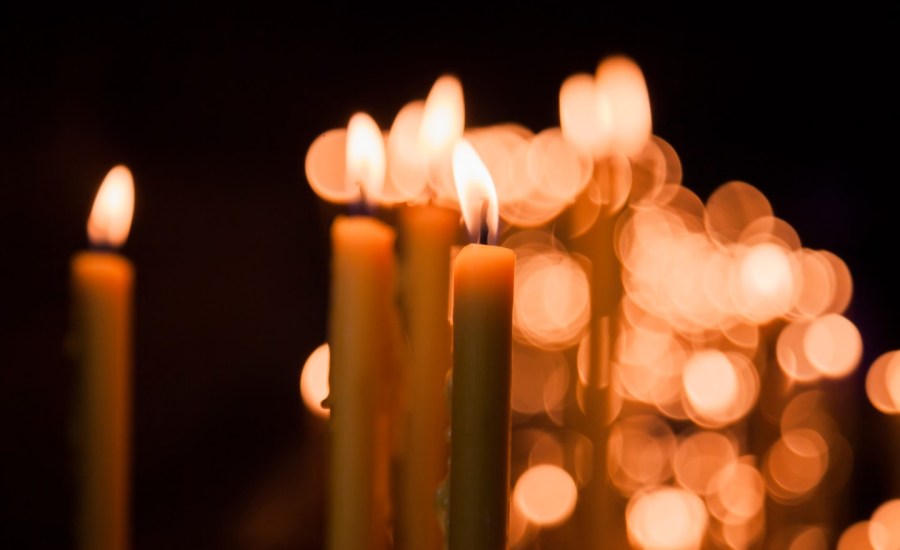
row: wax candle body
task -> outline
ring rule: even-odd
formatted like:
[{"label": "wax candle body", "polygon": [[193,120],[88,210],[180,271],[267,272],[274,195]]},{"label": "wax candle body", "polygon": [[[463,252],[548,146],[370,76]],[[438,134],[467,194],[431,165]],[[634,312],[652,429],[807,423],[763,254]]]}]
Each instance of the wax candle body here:
[{"label": "wax candle body", "polygon": [[329,329],[331,360],[329,377],[330,393],[327,400],[330,408],[330,468],[327,545],[333,550],[380,549],[388,547],[388,474],[390,455],[390,443],[386,429],[389,424],[386,393],[392,358],[393,326],[396,321],[394,293],[395,289],[394,230],[369,216],[338,217],[332,225],[332,278]]},{"label": "wax candle body", "polygon": [[424,205],[407,208],[401,214],[401,301],[404,324],[408,338],[410,354],[403,377],[405,406],[402,416],[403,441],[400,455],[400,467],[398,505],[395,533],[395,547],[399,549],[422,550],[438,550],[444,546],[435,509],[435,497],[438,486],[446,475],[448,447],[445,435],[449,421],[444,400],[446,377],[451,365],[451,334],[448,316],[451,248],[458,232],[459,212],[444,208]]},{"label": "wax candle body", "polygon": [[449,538],[449,550],[498,550],[507,548],[508,495],[509,489],[511,344],[511,323],[515,258],[512,251],[494,246],[468,245],[456,257],[453,272],[453,363],[452,386]]},{"label": "wax candle body", "polygon": [[75,433],[76,437],[79,491],[78,495],[77,548],[94,550],[124,549],[129,547],[130,452],[132,321],[133,266],[126,258],[112,252],[81,252],[74,257],[71,264],[71,277],[73,297],[73,325],[75,350],[80,368]]}]

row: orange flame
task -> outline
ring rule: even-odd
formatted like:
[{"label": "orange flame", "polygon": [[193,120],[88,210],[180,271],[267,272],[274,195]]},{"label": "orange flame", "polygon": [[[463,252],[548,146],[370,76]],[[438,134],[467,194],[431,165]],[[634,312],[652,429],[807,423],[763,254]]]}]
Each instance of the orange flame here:
[{"label": "orange flame", "polygon": [[375,121],[368,114],[360,112],[353,115],[348,123],[346,149],[346,182],[349,187],[360,186],[362,192],[367,205],[371,207],[376,203],[380,195],[384,184],[386,168],[385,149],[383,134]]},{"label": "orange flame", "polygon": [[134,205],[134,188],[132,175],[128,168],[123,165],[119,165],[112,168],[105,177],[97,193],[87,225],[87,231],[90,242],[96,246],[120,247],[128,237],[132,221]]},{"label": "orange flame", "polygon": [[472,241],[477,242],[481,232],[482,212],[486,207],[485,219],[488,229],[488,243],[494,244],[497,238],[499,221],[499,208],[497,194],[490,174],[473,147],[467,140],[461,139],[455,145],[453,151],[453,173],[463,217]]},{"label": "orange flame", "polygon": [[432,87],[426,99],[419,134],[419,143],[427,157],[433,158],[449,152],[456,141],[462,137],[464,129],[464,104],[462,87],[460,81],[454,76],[445,75],[439,78]]}]

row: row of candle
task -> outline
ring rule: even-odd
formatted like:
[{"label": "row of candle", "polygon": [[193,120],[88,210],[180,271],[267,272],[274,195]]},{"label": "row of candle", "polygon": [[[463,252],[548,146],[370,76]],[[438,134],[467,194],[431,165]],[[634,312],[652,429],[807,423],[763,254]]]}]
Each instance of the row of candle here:
[{"label": "row of candle", "polygon": [[[803,505],[829,472],[849,460],[849,446],[831,426],[816,394],[784,389],[849,374],[859,364],[862,338],[843,315],[853,289],[848,269],[834,254],[801,248],[796,232],[773,215],[767,200],[753,187],[737,181],[721,187],[705,204],[681,185],[681,167],[672,148],[650,133],[649,103],[639,69],[625,58],[603,61],[596,75],[576,75],[564,83],[560,96],[561,127],[534,134],[514,124],[464,131],[462,88],[452,76],[439,79],[427,100],[403,107],[386,138],[368,115],[355,115],[347,129],[326,133],[309,148],[306,173],[315,190],[329,200],[367,204],[370,213],[385,205],[401,205],[398,231],[373,215],[339,216],[332,228],[332,299],[329,318],[330,454],[328,537],[330,548],[440,548],[444,526],[451,548],[495,548],[536,537],[529,525],[557,526],[575,513],[578,525],[563,541],[598,549],[626,534],[633,545],[647,548],[698,547],[705,538],[724,548],[751,544],[784,519],[765,516],[764,497],[791,506]],[[101,186],[87,229],[96,250],[77,254],[72,263],[76,352],[82,366],[79,547],[127,548],[130,344],[132,265],[113,251],[127,236],[134,196],[130,172],[116,166]],[[537,437],[531,449],[546,455],[526,472],[515,471],[514,506],[509,504],[511,414],[549,416],[556,426],[575,428],[575,448],[552,451],[554,438]],[[882,412],[900,412],[900,361],[894,351],[875,361],[866,380],[870,399]],[[892,501],[844,535],[881,547],[899,536],[890,526],[899,506]],[[510,389],[526,357],[538,357],[542,374],[519,385],[539,385],[540,405]],[[577,348],[577,391],[545,382],[555,364]],[[507,221],[502,246],[469,245],[455,256],[461,214],[472,242],[498,240],[500,217]],[[702,428],[676,438],[666,423],[648,411]],[[582,451],[592,449],[574,469],[546,456]],[[749,422],[764,436],[756,442],[728,429]],[[756,408],[780,421],[774,432],[751,413]],[[685,463],[711,464],[707,477],[698,478]],[[759,469],[739,457],[748,450],[766,460]],[[630,498],[627,514],[618,508],[614,490]],[[579,413],[573,417],[562,402],[574,398]],[[445,400],[446,376],[452,363],[451,396]],[[652,519],[662,514],[676,518],[667,527]],[[674,474],[679,485],[659,489]]]},{"label": "row of candle", "polygon": [[[625,58],[615,58],[603,62],[595,75],[576,75],[565,82],[560,92],[561,127],[536,134],[512,124],[464,131],[497,189],[499,214],[508,224],[504,246],[516,250],[515,302],[512,323],[516,346],[544,350],[578,348],[578,431],[589,446],[593,476],[562,475],[577,482],[580,514],[575,539],[585,547],[598,548],[619,538],[612,486],[634,499],[630,522],[663,501],[685,513],[698,501],[703,514],[682,514],[699,542],[710,533],[721,546],[744,545],[760,539],[764,506],[736,515],[715,498],[767,498],[798,506],[820,485],[827,463],[805,481],[790,477],[791,465],[805,460],[796,446],[817,448],[817,437],[832,448],[832,470],[842,463],[843,439],[837,433],[785,431],[780,438],[751,441],[727,428],[753,422],[752,432],[764,431],[751,412],[774,399],[779,412],[790,402],[790,386],[846,376],[856,368],[861,356],[861,338],[854,324],[842,316],[853,290],[847,266],[833,254],[801,248],[795,231],[774,216],[766,198],[750,185],[737,181],[721,187],[705,205],[681,184],[681,168],[673,149],[650,133],[649,104],[639,69]],[[705,455],[704,460],[722,460],[717,487],[734,487],[732,496],[707,491],[645,494],[638,490],[667,480],[661,462],[658,476],[634,475],[621,454],[637,441],[660,445],[652,427],[632,412],[620,412],[623,399],[706,430],[725,430],[725,456]],[[426,101],[410,103],[399,112],[387,136],[387,160],[369,164],[384,167],[390,189],[382,194],[383,204],[436,203],[453,206],[446,193],[447,161],[420,144],[437,133],[425,126],[429,105],[462,105],[461,95],[438,102],[442,90],[462,91],[444,77]],[[355,181],[324,170],[342,164],[343,131],[331,131],[314,142],[307,156],[307,174],[314,189],[327,199],[354,197]],[[640,547],[667,547],[657,531],[628,529],[629,542]],[[767,459],[765,472],[729,460],[726,455],[749,451]],[[559,525],[573,510],[562,503],[554,513],[529,515],[534,524]],[[489,444],[463,449],[461,441],[451,440],[451,469],[456,453],[480,454],[483,462],[497,450]],[[408,501],[395,510],[394,542],[399,547],[409,547],[402,531]],[[452,406],[481,406],[479,389],[467,387],[467,396],[453,391]],[[559,426],[573,422],[567,413],[554,413],[544,386],[544,410]],[[419,464],[422,459],[413,447],[396,451],[401,464]],[[449,123],[443,151],[461,137],[461,122]],[[500,400],[483,408],[481,422],[503,410]],[[471,334],[454,322],[454,350]],[[434,484],[421,489],[418,509],[427,509]],[[461,509],[472,510],[474,503],[453,490],[449,490]],[[555,235],[541,229],[549,225],[573,247],[570,254]],[[539,476],[531,470],[518,478],[523,487]],[[769,475],[770,489],[757,491],[755,481]],[[416,324],[407,323],[409,345],[414,349]],[[453,547],[454,498],[450,498],[450,540]],[[439,360],[436,367],[416,366],[428,372],[444,373]],[[513,395],[512,411],[529,408]],[[523,531],[516,529],[511,540],[524,545]],[[679,548],[695,545],[677,538],[669,540]],[[604,419],[620,418],[611,433]],[[399,292],[402,300],[409,278],[403,278]],[[446,244],[436,252],[446,262]],[[433,414],[432,430],[444,417]],[[340,525],[338,509],[329,519]],[[761,390],[761,375],[770,387]]]}]

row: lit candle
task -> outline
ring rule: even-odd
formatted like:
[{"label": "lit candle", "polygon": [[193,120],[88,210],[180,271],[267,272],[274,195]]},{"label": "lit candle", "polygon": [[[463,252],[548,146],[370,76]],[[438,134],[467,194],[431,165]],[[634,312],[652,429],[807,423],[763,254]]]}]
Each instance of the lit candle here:
[{"label": "lit candle", "polygon": [[[448,533],[450,550],[497,550],[507,547],[510,439],[511,326],[515,256],[511,250],[489,245],[469,244],[456,257],[453,268],[453,363],[451,409],[451,449]],[[490,176],[472,147],[464,139],[455,148],[453,155],[454,178],[457,183],[463,215],[473,240],[480,234],[482,211],[486,207],[489,242],[497,239],[498,205]]]},{"label": "lit candle", "polygon": [[[451,249],[457,240],[459,216],[458,211],[428,202],[404,208],[400,213],[401,303],[410,352],[403,377],[405,401],[400,427],[404,444],[399,459],[394,539],[396,549],[438,550],[444,547],[435,507],[436,492],[447,471],[448,446],[445,434],[449,422],[444,398],[447,373],[451,365],[451,335],[448,317]],[[439,166],[448,161],[453,143],[462,136],[464,115],[461,84],[454,77],[444,76],[435,83],[422,110],[420,124],[405,124],[400,111],[388,141],[395,143],[394,168],[406,158],[426,169],[421,171],[403,170],[419,177],[420,183],[429,184],[426,173],[434,173],[427,166]],[[440,197],[437,188],[428,193],[424,188],[419,194]],[[436,187],[435,179],[431,178],[431,186]]]},{"label": "lit candle", "polygon": [[121,549],[129,547],[129,501],[132,344],[132,298],[134,271],[131,261],[113,251],[124,243],[130,229],[134,200],[132,176],[125,166],[116,166],[107,174],[97,194],[87,226],[89,238],[95,249],[78,253],[71,261],[71,278],[73,297],[73,342],[80,369],[77,402],[78,499],[77,548],[96,550]]},{"label": "lit candle", "polygon": [[[371,216],[339,216],[332,225],[332,280],[328,335],[331,354],[328,403],[330,410],[330,470],[327,527],[328,547],[334,550],[382,549],[388,546],[390,439],[389,383],[394,361],[393,345],[397,323],[394,294],[395,288],[394,230]],[[373,201],[384,178],[384,145],[380,130],[370,116],[360,113],[352,117],[347,132],[347,181],[361,186],[366,200]]]}]

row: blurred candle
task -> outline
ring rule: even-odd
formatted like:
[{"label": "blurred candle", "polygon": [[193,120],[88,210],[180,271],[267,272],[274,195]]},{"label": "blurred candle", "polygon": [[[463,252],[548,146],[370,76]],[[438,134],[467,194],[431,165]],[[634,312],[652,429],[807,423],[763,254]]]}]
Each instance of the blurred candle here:
[{"label": "blurred candle", "polygon": [[444,390],[451,361],[451,335],[448,317],[451,248],[456,241],[459,214],[453,210],[431,205],[422,205],[403,209],[400,218],[401,244],[401,302],[410,355],[405,371],[405,411],[403,429],[405,434],[400,473],[396,533],[396,548],[430,550],[437,550],[443,547],[435,505],[435,494],[442,479],[446,476],[448,447],[445,435],[448,423],[447,409],[444,402]]},{"label": "blurred candle", "polygon": [[129,547],[131,382],[132,370],[132,310],[134,270],[130,261],[114,251],[126,241],[130,229],[134,200],[132,175],[125,166],[116,166],[107,174],[97,194],[87,226],[88,236],[94,249],[76,254],[71,261],[71,278],[73,301],[73,341],[79,368],[79,383],[76,418],[78,490],[77,511],[77,547],[90,550],[124,549]]},{"label": "blurred candle", "polygon": [[[459,211],[438,206],[430,202],[404,208],[400,213],[401,302],[410,354],[403,377],[405,401],[401,427],[404,441],[398,469],[398,488],[395,530],[395,548],[406,550],[441,550],[443,545],[435,503],[438,486],[446,476],[448,447],[445,435],[449,421],[444,397],[447,374],[451,364],[451,335],[448,317],[451,249],[457,240]],[[401,114],[392,128],[389,140],[406,145],[401,152],[426,165],[440,166],[449,159],[453,143],[462,136],[464,114],[461,84],[452,76],[442,76],[433,86],[422,111],[420,124],[402,124]],[[434,180],[429,182],[433,188],[429,195],[439,197]]]},{"label": "blurred candle", "polygon": [[[394,229],[371,216],[339,216],[332,225],[332,275],[328,331],[331,354],[328,405],[330,409],[330,472],[327,526],[328,547],[334,550],[376,550],[388,548],[390,438],[389,434],[390,418],[387,393],[394,355],[392,329],[397,321],[394,296],[395,286]],[[362,186],[363,196],[370,201],[375,200],[384,177],[384,145],[380,130],[368,115],[358,113],[351,118],[347,134],[347,181]]]},{"label": "blurred candle", "polygon": [[[460,250],[453,267],[453,352],[449,529],[449,550],[497,550],[507,547],[507,522],[509,503],[511,326],[515,256],[511,250],[489,245],[471,244]],[[497,238],[498,206],[490,176],[470,144],[463,140],[453,150],[453,169],[464,217],[472,237],[480,235],[482,210],[486,207],[489,243]]]}]

